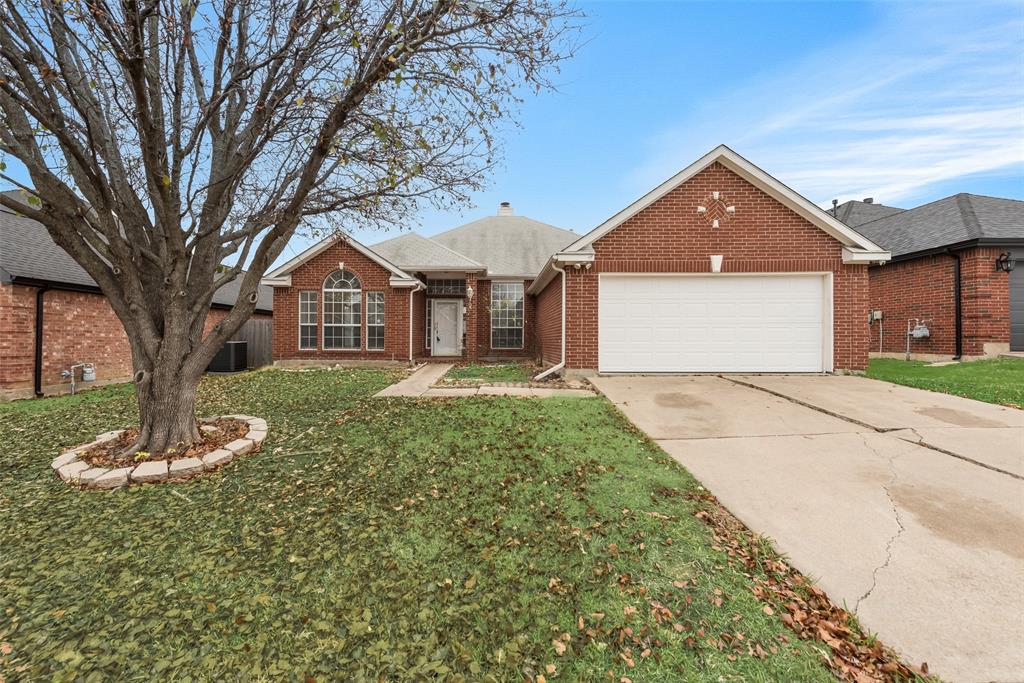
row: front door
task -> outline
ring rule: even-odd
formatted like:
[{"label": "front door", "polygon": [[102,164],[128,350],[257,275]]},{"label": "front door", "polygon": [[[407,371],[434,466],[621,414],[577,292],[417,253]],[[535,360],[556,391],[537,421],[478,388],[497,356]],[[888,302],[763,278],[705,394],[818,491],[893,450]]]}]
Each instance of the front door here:
[{"label": "front door", "polygon": [[461,302],[450,300],[432,300],[432,332],[433,336],[432,355],[437,356],[452,356],[459,355],[459,321],[461,310]]}]

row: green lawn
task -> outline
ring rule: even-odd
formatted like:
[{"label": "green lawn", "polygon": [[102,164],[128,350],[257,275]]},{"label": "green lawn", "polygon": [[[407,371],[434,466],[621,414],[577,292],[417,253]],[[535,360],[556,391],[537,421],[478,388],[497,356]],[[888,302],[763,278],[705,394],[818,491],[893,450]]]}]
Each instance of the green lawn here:
[{"label": "green lawn", "polygon": [[445,375],[445,379],[460,381],[481,382],[530,382],[537,369],[532,365],[517,363],[506,363],[504,364],[468,364],[454,367]]},{"label": "green lawn", "polygon": [[925,362],[877,358],[870,361],[867,373],[869,377],[920,388],[962,396],[987,402],[1024,408],[1024,360],[1002,359],[975,361],[943,366],[930,366]]},{"label": "green lawn", "polygon": [[[828,646],[800,641],[751,592],[751,579],[718,548],[686,495],[698,486],[688,474],[637,432],[604,399],[370,399],[396,377],[384,370],[308,370],[299,372],[270,371],[204,379],[200,394],[201,414],[243,413],[266,417],[272,429],[262,452],[236,460],[219,473],[183,484],[146,486],[113,492],[79,492],[53,479],[48,463],[60,449],[129,423],[135,411],[130,388],[122,385],[69,397],[0,405],[0,676],[12,680],[408,680],[523,681],[543,674],[547,680],[834,681],[821,659]],[[756,644],[766,652],[763,658],[748,654]]]}]

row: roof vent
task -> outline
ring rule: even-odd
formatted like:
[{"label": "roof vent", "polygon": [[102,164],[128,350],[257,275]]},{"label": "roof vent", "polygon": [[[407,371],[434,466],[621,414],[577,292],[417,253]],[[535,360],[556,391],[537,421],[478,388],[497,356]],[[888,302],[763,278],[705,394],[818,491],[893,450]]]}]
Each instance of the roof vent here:
[{"label": "roof vent", "polygon": [[509,216],[514,215],[514,211],[509,201],[504,201],[500,203],[497,213],[497,215],[502,216]]},{"label": "roof vent", "polygon": [[867,197],[862,200],[864,204],[873,204],[874,199],[871,197]]}]

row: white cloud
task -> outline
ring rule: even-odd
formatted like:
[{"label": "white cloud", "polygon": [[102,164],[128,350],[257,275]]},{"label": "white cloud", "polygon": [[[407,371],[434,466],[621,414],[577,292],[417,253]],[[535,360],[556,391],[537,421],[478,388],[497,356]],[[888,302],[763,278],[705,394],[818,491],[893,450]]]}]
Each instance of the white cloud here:
[{"label": "white cloud", "polygon": [[874,31],[833,45],[786,69],[761,75],[738,90],[703,103],[691,119],[655,136],[649,159],[626,178],[637,192],[651,187],[718,143],[727,143],[805,195],[825,206],[833,196],[842,199],[870,196],[893,205],[942,181],[1024,165],[1024,21],[1017,5],[885,4],[885,14]]}]

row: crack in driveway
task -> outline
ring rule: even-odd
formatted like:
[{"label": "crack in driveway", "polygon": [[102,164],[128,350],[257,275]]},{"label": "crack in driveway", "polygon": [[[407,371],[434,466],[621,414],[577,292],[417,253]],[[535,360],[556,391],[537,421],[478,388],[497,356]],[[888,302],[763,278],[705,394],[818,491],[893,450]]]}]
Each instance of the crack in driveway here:
[{"label": "crack in driveway", "polygon": [[867,590],[856,600],[853,610],[856,614],[862,602],[870,596],[877,586],[879,573],[888,567],[892,559],[894,545],[905,529],[899,509],[889,487],[897,482],[898,476],[894,461],[899,455],[894,453],[888,456],[884,455],[868,442],[867,433],[860,433],[862,441],[866,447],[878,456],[886,459],[891,475],[889,481],[881,486],[888,499],[897,525],[897,531],[888,540],[885,551],[885,561],[873,569],[871,583]]}]

